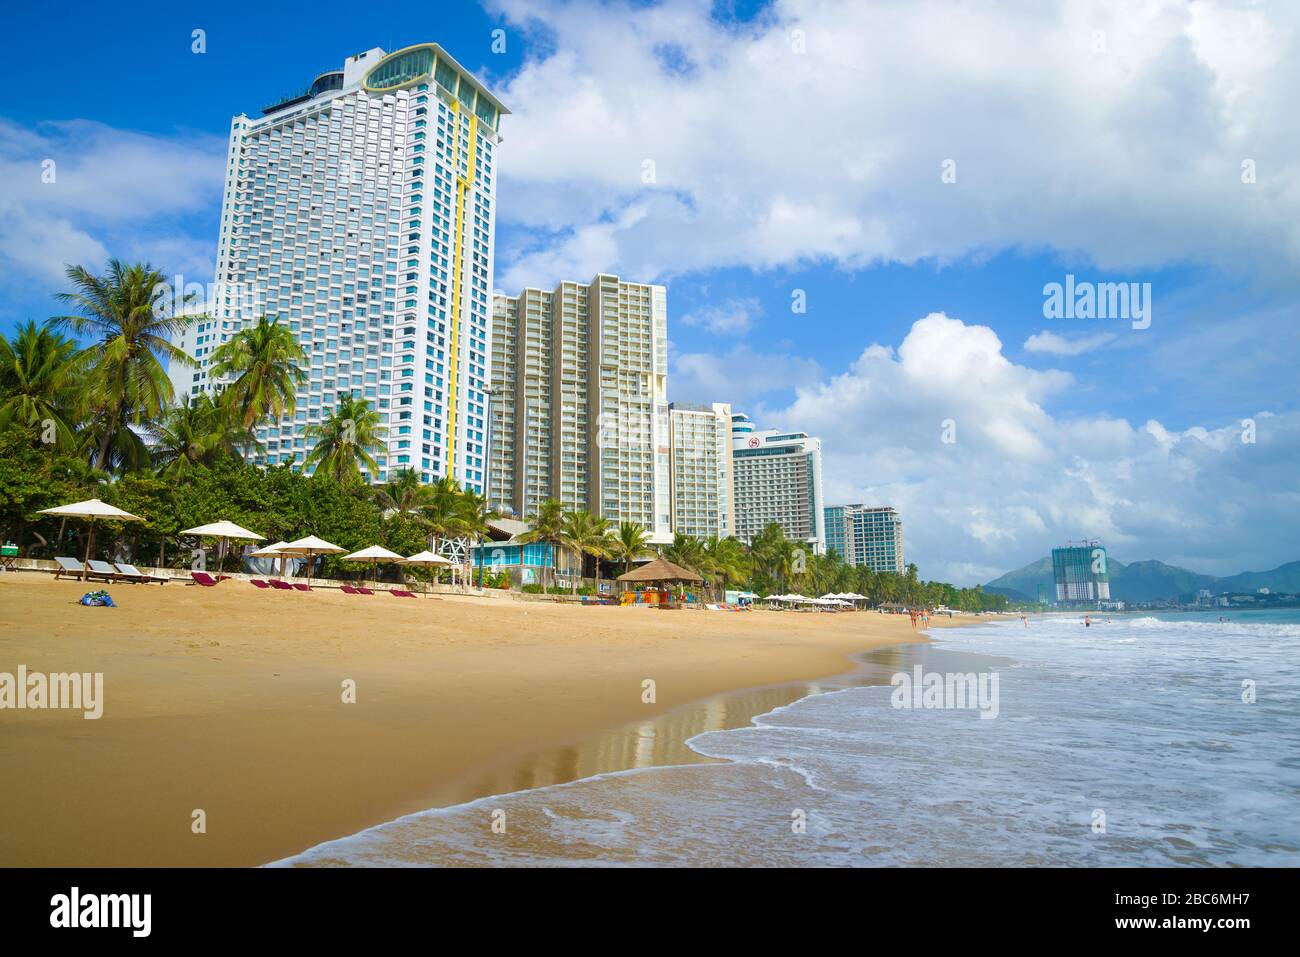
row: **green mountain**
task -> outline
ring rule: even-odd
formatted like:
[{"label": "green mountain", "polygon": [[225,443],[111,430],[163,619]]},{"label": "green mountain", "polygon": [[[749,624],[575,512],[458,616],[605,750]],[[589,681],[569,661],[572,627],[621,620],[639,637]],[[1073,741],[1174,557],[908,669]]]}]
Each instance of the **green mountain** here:
[{"label": "green mountain", "polygon": [[[1134,602],[1146,602],[1192,595],[1204,587],[1216,595],[1225,591],[1252,592],[1265,586],[1275,593],[1300,593],[1300,561],[1290,562],[1266,572],[1245,572],[1225,578],[1218,578],[1154,560],[1141,561],[1125,564],[1110,557],[1108,561],[1112,599]],[[983,589],[1020,601],[1036,601],[1040,584],[1045,586],[1049,599],[1055,594],[1050,556],[1003,575],[987,583]]]}]

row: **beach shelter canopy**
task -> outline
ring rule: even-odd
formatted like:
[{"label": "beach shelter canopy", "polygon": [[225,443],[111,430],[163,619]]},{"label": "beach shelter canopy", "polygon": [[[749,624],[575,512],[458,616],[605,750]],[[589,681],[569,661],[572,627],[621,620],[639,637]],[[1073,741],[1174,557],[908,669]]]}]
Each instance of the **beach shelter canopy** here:
[{"label": "beach shelter canopy", "polygon": [[186,535],[192,535],[230,539],[264,540],[264,536],[243,528],[232,522],[224,520],[184,530],[179,534]]},{"label": "beach shelter canopy", "polygon": [[280,558],[280,574],[284,576],[286,569],[288,556],[280,550],[288,544],[282,540],[271,545],[265,546],[251,553],[251,557],[266,558]]},{"label": "beach shelter canopy", "polygon": [[675,582],[698,583],[704,580],[699,574],[662,558],[659,558],[619,576],[617,581],[630,583]]},{"label": "beach shelter canopy", "polygon": [[383,562],[393,562],[406,563],[405,557],[379,545],[375,545],[343,556],[344,560],[372,563],[374,567],[376,583],[378,582],[378,563]]},{"label": "beach shelter canopy", "polygon": [[405,562],[407,559],[399,554],[381,546],[375,545],[343,556],[344,560],[364,562]]},{"label": "beach shelter canopy", "polygon": [[344,552],[347,550],[315,536],[307,536],[284,545],[277,551],[281,555],[301,555],[306,556],[306,577],[310,583],[311,561],[316,554],[331,554]]},{"label": "beach shelter canopy", "polygon": [[265,546],[249,554],[253,557],[282,557],[282,553],[280,550],[288,544],[282,540],[271,545]]},{"label": "beach shelter canopy", "polygon": [[440,565],[453,565],[454,563],[446,558],[431,551],[426,550],[406,558],[405,562],[409,564]]},{"label": "beach shelter canopy", "polygon": [[234,539],[261,540],[265,537],[248,530],[230,521],[223,520],[216,522],[181,531],[180,535],[191,535],[205,537],[217,537],[220,541],[218,556],[218,569],[220,569],[228,548],[228,540]]},{"label": "beach shelter canopy", "polygon": [[335,545],[315,536],[308,536],[281,546],[279,550],[280,554],[308,555],[345,552],[344,548]]},{"label": "beach shelter canopy", "polygon": [[40,514],[48,514],[61,517],[79,517],[91,519],[101,519],[123,521],[143,521],[143,519],[96,499],[90,499],[82,502],[41,510]]},{"label": "beach shelter canopy", "polygon": [[87,565],[93,544],[94,536],[94,522],[98,519],[121,521],[143,521],[144,519],[105,503],[97,499],[83,501],[43,510],[39,513],[68,518],[86,518],[89,522],[89,526],[85,551],[83,559],[82,580],[84,581],[88,573]]}]

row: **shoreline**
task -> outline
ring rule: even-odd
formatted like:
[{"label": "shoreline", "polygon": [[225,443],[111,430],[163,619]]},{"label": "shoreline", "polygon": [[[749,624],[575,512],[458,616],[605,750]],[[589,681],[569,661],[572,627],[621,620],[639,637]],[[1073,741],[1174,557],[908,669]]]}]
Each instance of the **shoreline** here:
[{"label": "shoreline", "polygon": [[[0,711],[0,752],[11,778],[0,797],[0,863],[8,865],[249,866],[276,862],[406,815],[626,767],[655,766],[682,752],[694,716],[731,712],[733,722],[749,721],[741,696],[770,712],[773,697],[803,698],[800,685],[855,674],[859,655],[884,646],[927,641],[904,617],[862,612],[840,614],[675,612],[457,598],[413,601],[334,594],[266,594],[250,587],[112,586],[117,610],[76,605],[81,586],[28,574],[0,579],[0,671],[103,671],[106,714],[96,722],[62,711]],[[340,682],[356,681],[356,704],[340,703]],[[206,816],[206,833],[193,834],[190,817],[198,809]],[[950,628],[982,620],[966,615],[930,625]],[[656,702],[641,702],[646,677],[656,681]]]}]

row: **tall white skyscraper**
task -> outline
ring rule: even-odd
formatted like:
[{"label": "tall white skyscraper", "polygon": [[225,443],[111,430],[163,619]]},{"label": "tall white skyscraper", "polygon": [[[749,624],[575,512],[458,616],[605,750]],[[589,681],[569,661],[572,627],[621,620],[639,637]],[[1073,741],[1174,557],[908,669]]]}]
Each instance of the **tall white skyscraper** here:
[{"label": "tall white skyscraper", "polygon": [[757,430],[747,415],[737,413],[732,416],[736,537],[747,544],[769,524],[775,522],[781,526],[787,539],[807,543],[817,555],[825,551],[826,535],[824,521],[820,439],[801,432],[785,432],[778,430]]},{"label": "tall white skyscraper", "polygon": [[493,411],[490,500],[524,518],[535,513],[541,501],[556,499],[567,509],[585,510],[616,522],[627,520],[642,524],[655,542],[671,541],[669,418],[666,394],[667,362],[666,288],[621,280],[616,276],[600,274],[587,283],[563,281],[552,290],[528,288],[515,296],[495,296],[492,365]]},{"label": "tall white skyscraper", "polygon": [[200,364],[170,371],[179,398],[218,386],[208,373],[212,350],[264,312],[287,324],[309,356],[309,381],[298,395],[296,415],[258,430],[266,453],[258,461],[302,465],[309,450],[303,428],[328,416],[341,392],[367,398],[388,429],[385,452],[377,456],[380,481],[396,468],[415,468],[427,482],[448,474],[481,491],[486,480],[488,368],[491,340],[496,161],[503,104],[437,44],[420,44],[389,54],[377,48],[349,57],[342,68],[319,75],[308,89],[263,109],[257,120],[240,113],[232,122],[214,287],[207,311],[211,318],[191,329],[176,343]]}]

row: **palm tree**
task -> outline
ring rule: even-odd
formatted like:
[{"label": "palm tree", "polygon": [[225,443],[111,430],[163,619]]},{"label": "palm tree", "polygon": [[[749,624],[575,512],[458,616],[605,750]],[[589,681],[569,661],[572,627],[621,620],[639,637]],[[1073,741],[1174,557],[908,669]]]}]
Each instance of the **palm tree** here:
[{"label": "palm tree", "polygon": [[608,557],[611,536],[608,519],[596,516],[586,511],[570,511],[565,513],[559,537],[559,542],[576,554],[579,564],[578,575],[574,576],[571,590],[574,595],[577,591],[577,584],[582,572],[583,557],[589,555],[597,559]]},{"label": "palm tree", "polygon": [[13,423],[44,428],[48,422],[53,428],[53,445],[62,450],[70,449],[75,443],[74,427],[77,377],[87,363],[74,342],[47,328],[38,328],[34,320],[20,326],[12,340],[0,336],[0,428]]},{"label": "palm tree", "polygon": [[307,356],[287,326],[280,325],[277,318],[261,316],[255,325],[240,330],[213,352],[210,373],[213,377],[237,376],[223,391],[222,397],[238,413],[238,420],[247,429],[269,416],[276,421],[293,414],[296,408],[296,392],[306,380],[306,374],[299,364],[307,361]]},{"label": "palm tree", "polygon": [[736,538],[721,538],[714,534],[703,542],[703,559],[705,568],[700,572],[709,578],[715,590],[715,597],[719,597],[717,592],[724,591],[728,585],[745,583],[749,575],[749,560],[744,547]]},{"label": "palm tree", "polygon": [[[550,572],[550,580],[554,582],[555,546],[559,540],[564,527],[564,512],[562,504],[558,500],[549,499],[540,503],[537,512],[529,518],[530,530],[519,537],[522,543],[541,542],[549,546],[547,567]],[[543,593],[549,589],[548,583],[543,580]]]},{"label": "palm tree", "polygon": [[172,344],[173,337],[201,317],[170,315],[154,308],[155,291],[166,284],[164,275],[147,264],[127,265],[113,258],[105,275],[97,277],[81,266],[68,266],[65,272],[75,291],[60,293],[55,298],[73,306],[79,314],[53,317],[48,322],[56,330],[68,329],[95,340],[89,348],[92,364],[84,392],[95,427],[93,434],[95,445],[93,465],[106,470],[114,460],[127,467],[145,460],[144,445],[130,429],[160,415],[173,398],[173,389],[160,358],[184,365],[194,364],[187,354]]},{"label": "palm tree", "polygon": [[[57,483],[61,483],[71,498],[78,500],[88,497],[97,498],[104,493],[100,490],[109,482],[110,477],[106,472],[96,469],[85,460],[77,457],[61,457],[54,460],[51,470],[51,479]],[[60,554],[60,548],[63,544],[68,519],[65,517],[60,520],[59,532],[55,542],[54,554]]]},{"label": "palm tree", "polygon": [[322,423],[309,425],[304,429],[304,437],[316,441],[304,464],[333,477],[341,483],[360,481],[363,466],[373,475],[377,475],[379,469],[373,453],[383,450],[387,429],[380,424],[380,414],[371,408],[368,401],[351,393],[340,393],[335,409]]},{"label": "palm tree", "polygon": [[702,569],[705,563],[704,544],[702,540],[696,537],[682,533],[675,533],[673,543],[664,549],[664,557],[673,562],[694,571],[702,573]]},{"label": "palm tree", "polygon": [[[498,513],[483,495],[471,489],[463,492],[460,499],[460,509],[463,533],[472,539],[477,550],[481,546],[482,538],[489,530],[488,522],[492,519],[499,517]],[[479,555],[479,566],[478,587],[482,589],[484,566]]]},{"label": "palm tree", "polygon": [[611,560],[622,562],[624,575],[629,572],[631,563],[643,554],[649,546],[649,536],[645,526],[635,522],[625,520],[620,522],[617,531],[613,533],[609,546]]},{"label": "palm tree", "polygon": [[153,461],[160,477],[183,480],[196,464],[210,465],[223,457],[241,462],[239,447],[250,448],[258,444],[254,434],[239,423],[230,421],[228,408],[216,402],[208,394],[201,394],[188,403],[169,408],[161,420],[151,428]]},{"label": "palm tree", "polygon": [[374,489],[374,495],[377,505],[387,514],[418,515],[421,508],[428,504],[431,496],[431,488],[423,483],[419,472],[411,468],[400,468],[389,472],[387,483]]}]

